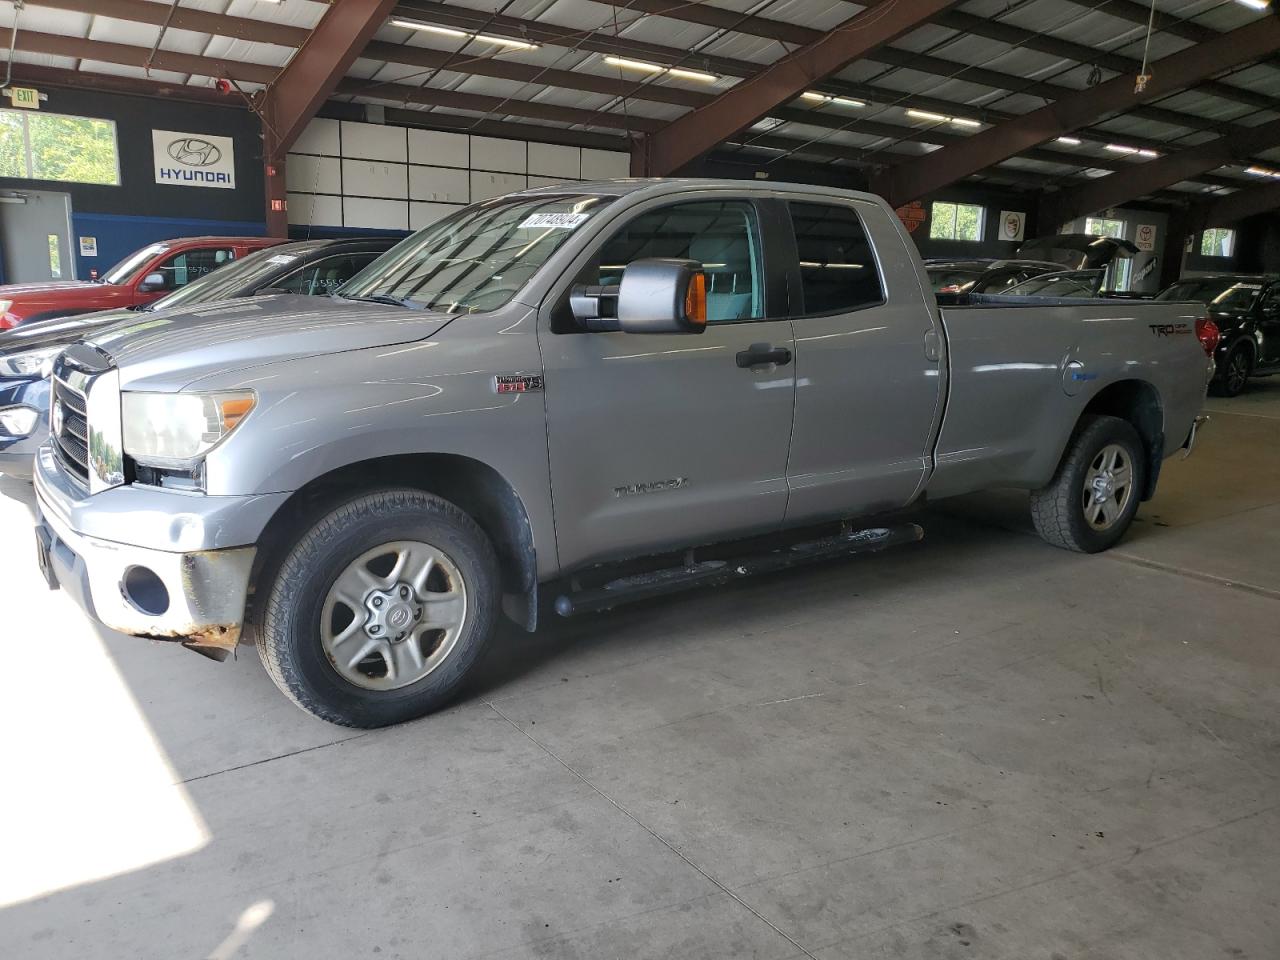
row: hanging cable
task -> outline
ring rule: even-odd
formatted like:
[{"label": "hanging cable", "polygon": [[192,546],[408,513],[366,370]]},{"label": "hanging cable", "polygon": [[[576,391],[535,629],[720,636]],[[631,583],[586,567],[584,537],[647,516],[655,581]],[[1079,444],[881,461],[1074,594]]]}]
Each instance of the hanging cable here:
[{"label": "hanging cable", "polygon": [[1148,71],[1149,48],[1154,28],[1154,19],[1156,11],[1156,0],[1151,0],[1151,4],[1144,46],[1142,62],[1135,84],[1135,94],[1143,93],[1152,76]]},{"label": "hanging cable", "polygon": [[11,32],[10,45],[6,67],[6,75],[3,85],[0,85],[0,90],[7,90],[11,84],[13,67],[20,15],[25,7],[25,0],[13,0],[14,16],[14,22]]}]

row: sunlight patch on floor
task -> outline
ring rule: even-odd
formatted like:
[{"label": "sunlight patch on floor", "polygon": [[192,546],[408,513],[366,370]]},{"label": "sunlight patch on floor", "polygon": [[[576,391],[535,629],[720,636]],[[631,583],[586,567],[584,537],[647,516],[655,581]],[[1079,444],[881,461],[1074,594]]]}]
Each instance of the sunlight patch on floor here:
[{"label": "sunlight patch on floor", "polygon": [[[0,606],[9,611],[0,642],[0,856],[0,906],[6,906],[192,853],[207,844],[211,836],[174,772],[96,630],[65,593],[48,591],[34,563],[34,545],[4,544],[4,570],[0,582]],[[23,532],[32,526],[24,504],[0,495],[0,529]]]}]

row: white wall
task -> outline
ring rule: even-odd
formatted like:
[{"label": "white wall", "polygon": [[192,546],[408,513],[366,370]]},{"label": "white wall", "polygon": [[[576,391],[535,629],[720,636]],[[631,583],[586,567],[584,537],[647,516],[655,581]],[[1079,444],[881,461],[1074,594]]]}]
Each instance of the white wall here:
[{"label": "white wall", "polygon": [[525,188],[565,182],[626,177],[630,173],[627,153],[360,122],[314,119],[290,152],[286,165],[289,223],[299,225],[416,231],[463,205]]}]

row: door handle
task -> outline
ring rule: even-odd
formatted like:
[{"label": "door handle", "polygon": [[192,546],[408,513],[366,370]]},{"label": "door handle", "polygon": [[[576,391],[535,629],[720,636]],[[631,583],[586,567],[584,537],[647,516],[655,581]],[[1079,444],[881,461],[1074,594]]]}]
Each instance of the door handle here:
[{"label": "door handle", "polygon": [[790,362],[792,358],[792,351],[785,347],[773,347],[765,342],[752,345],[736,354],[736,363],[739,368],[747,368],[769,364],[784,365]]}]

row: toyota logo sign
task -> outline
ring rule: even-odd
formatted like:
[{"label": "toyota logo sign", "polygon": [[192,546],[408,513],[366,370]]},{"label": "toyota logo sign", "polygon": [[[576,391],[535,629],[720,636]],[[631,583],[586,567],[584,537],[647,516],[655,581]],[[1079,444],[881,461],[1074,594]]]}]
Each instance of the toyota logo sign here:
[{"label": "toyota logo sign", "polygon": [[63,406],[61,402],[55,401],[52,407],[51,416],[51,423],[53,435],[59,438],[62,434],[64,418]]},{"label": "toyota logo sign", "polygon": [[204,139],[196,137],[188,137],[174,140],[169,143],[167,150],[168,155],[174,160],[185,165],[195,167],[206,167],[216,164],[222,158],[221,150],[215,145]]}]

